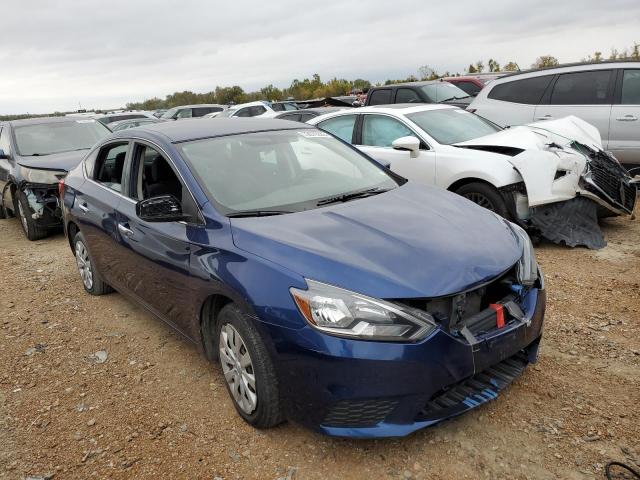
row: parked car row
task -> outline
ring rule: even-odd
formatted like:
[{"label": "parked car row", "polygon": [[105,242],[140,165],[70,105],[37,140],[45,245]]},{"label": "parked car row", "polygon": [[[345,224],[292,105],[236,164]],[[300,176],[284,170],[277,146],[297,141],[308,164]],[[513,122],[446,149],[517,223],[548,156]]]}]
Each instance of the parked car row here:
[{"label": "parked car row", "polygon": [[597,128],[575,116],[507,128],[454,105],[461,100],[445,81],[380,87],[389,104],[356,108],[299,108],[291,102],[253,102],[235,106],[196,105],[173,108],[160,119],[146,115],[124,119],[126,112],[115,112],[99,118],[79,117],[43,118],[0,123],[0,216],[18,216],[27,237],[33,241],[63,226],[85,291],[95,296],[120,291],[184,334],[212,361],[218,361],[237,412],[249,424],[266,429],[290,418],[328,435],[359,437],[401,436],[491,401],[537,358],[546,304],[544,281],[527,231],[561,243],[602,247],[597,216],[632,213],[636,199],[636,186],[613,155],[606,151]]}]

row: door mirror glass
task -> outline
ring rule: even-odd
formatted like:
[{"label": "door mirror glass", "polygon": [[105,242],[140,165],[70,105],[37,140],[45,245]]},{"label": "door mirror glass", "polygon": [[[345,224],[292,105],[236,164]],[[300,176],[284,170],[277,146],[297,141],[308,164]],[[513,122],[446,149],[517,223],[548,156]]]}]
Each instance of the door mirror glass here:
[{"label": "door mirror glass", "polygon": [[0,159],[7,159],[9,158],[8,154],[5,153],[3,149],[0,149]]},{"label": "door mirror glass", "polygon": [[420,148],[420,140],[413,136],[406,136],[397,139],[392,142],[392,147],[397,150],[406,150],[410,152],[412,157],[417,156]]},{"label": "door mirror glass", "polygon": [[136,214],[141,220],[149,222],[171,222],[180,221],[185,219],[180,201],[171,195],[164,195],[142,200],[136,204]]}]

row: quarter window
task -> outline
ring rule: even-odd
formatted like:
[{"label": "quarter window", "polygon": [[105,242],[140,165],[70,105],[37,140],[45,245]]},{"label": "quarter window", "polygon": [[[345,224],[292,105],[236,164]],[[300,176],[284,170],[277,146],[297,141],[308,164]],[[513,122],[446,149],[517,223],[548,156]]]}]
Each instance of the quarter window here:
[{"label": "quarter window", "polygon": [[407,127],[395,119],[386,116],[378,115],[365,115],[363,120],[362,135],[362,145],[384,147],[391,147],[393,141],[399,138],[407,136],[414,136],[414,133]]},{"label": "quarter window", "polygon": [[401,88],[397,90],[396,97],[396,103],[421,103],[422,101],[416,92],[411,89],[405,88]]},{"label": "quarter window", "polygon": [[497,85],[488,93],[488,98],[498,100],[516,103],[535,105],[539,103],[553,76],[554,75],[545,75],[521,80],[517,80]]},{"label": "quarter window", "polygon": [[319,123],[318,127],[334,135],[344,141],[352,144],[354,126],[356,121],[356,115],[344,115],[330,119],[329,119]]},{"label": "quarter window", "polygon": [[128,143],[119,143],[110,145],[102,148],[99,153],[93,169],[93,179],[97,182],[117,192],[122,192],[122,184],[124,165],[128,147]]},{"label": "quarter window", "polygon": [[369,105],[381,105],[393,103],[391,101],[391,89],[382,89],[373,91],[370,95]]},{"label": "quarter window", "polygon": [[605,104],[610,103],[608,97],[608,89],[612,71],[607,70],[592,71],[569,73],[560,75],[554,86],[550,101],[551,104],[558,105],[584,105]]},{"label": "quarter window", "polygon": [[622,86],[621,104],[626,105],[640,105],[640,70],[624,70]]}]

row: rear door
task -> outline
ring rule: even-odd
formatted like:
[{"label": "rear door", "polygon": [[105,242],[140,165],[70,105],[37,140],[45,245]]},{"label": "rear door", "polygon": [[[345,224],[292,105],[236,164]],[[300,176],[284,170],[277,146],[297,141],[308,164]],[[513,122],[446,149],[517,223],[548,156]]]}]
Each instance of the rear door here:
[{"label": "rear door", "polygon": [[640,165],[640,69],[625,69],[618,72],[617,86],[614,98],[614,104],[611,111],[609,140],[608,149],[623,163],[627,164]]},{"label": "rear door", "polygon": [[536,109],[535,114],[535,121],[557,119],[570,115],[574,115],[594,125],[600,132],[602,139],[603,147],[607,148],[609,136],[609,120],[611,111],[614,82],[614,70],[592,70],[560,74],[554,81],[550,92]]},{"label": "rear door", "polygon": [[107,283],[118,286],[117,272],[122,268],[113,255],[118,235],[117,229],[116,210],[122,199],[125,178],[123,172],[128,158],[129,144],[128,140],[109,143],[92,153],[85,162],[85,171],[88,178],[77,193],[73,205],[73,212],[79,223],[80,229],[86,238],[89,249],[96,267]]},{"label": "rear door", "polygon": [[[405,177],[423,184],[433,185],[435,181],[435,173],[436,169],[435,160],[435,152],[426,145],[415,132],[400,120],[391,116],[378,114],[363,114],[361,123],[357,130],[355,142],[358,148],[383,164],[390,165],[391,170]],[[417,157],[412,157],[409,151],[397,150],[393,148],[392,144],[396,139],[408,136],[413,136],[421,140],[422,145]]]},{"label": "rear door", "polygon": [[[131,167],[126,198],[121,201],[116,211],[118,252],[118,262],[123,266],[120,277],[125,288],[159,316],[185,332],[189,330],[197,303],[194,294],[195,290],[190,285],[189,262],[191,250],[189,238],[193,238],[203,227],[200,223],[198,210],[192,196],[166,154],[156,145],[140,141],[133,143]],[[136,215],[136,205],[139,200],[170,194],[180,200],[187,217],[186,221],[173,222],[146,222]]]}]

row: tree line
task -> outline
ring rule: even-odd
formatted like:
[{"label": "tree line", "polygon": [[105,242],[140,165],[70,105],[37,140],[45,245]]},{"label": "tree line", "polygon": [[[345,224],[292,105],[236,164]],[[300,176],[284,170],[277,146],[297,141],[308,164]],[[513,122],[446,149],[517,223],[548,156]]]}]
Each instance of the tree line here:
[{"label": "tree line", "polygon": [[[228,104],[248,102],[258,100],[278,101],[288,99],[302,100],[307,99],[347,95],[355,91],[368,89],[373,83],[363,78],[352,80],[333,78],[324,82],[317,73],[310,78],[294,79],[289,87],[281,89],[270,84],[256,91],[246,92],[239,86],[221,87],[206,93],[197,93],[190,91],[174,92],[163,99],[155,97],[141,102],[131,102],[126,105],[126,109],[154,110],[188,104],[209,103]],[[513,60],[500,65],[496,59],[489,58],[487,62],[480,60],[468,66],[464,74],[512,72],[521,70],[517,62]],[[613,48],[607,57],[600,50],[582,59],[581,62],[598,62],[606,60],[633,60],[640,61],[640,44],[634,43],[633,47],[620,50]],[[438,72],[426,64],[417,69],[417,74],[401,79],[389,79],[376,85],[425,80],[432,80],[452,76],[461,76],[459,72]],[[560,65],[559,59],[551,55],[541,55],[529,68],[547,68]]]}]

